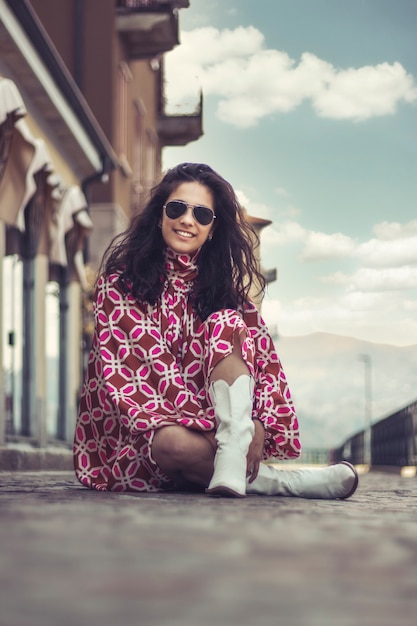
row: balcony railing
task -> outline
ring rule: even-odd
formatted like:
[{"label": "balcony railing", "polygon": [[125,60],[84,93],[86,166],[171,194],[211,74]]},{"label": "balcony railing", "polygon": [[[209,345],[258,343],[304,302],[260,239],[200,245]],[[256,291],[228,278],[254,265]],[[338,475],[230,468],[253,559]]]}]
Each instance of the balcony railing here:
[{"label": "balcony railing", "polygon": [[267,284],[269,284],[276,281],[277,279],[277,270],[278,269],[275,268],[271,269],[263,270],[263,274]]},{"label": "balcony railing", "polygon": [[118,0],[116,20],[117,28],[126,45],[129,57],[133,60],[151,58],[157,55],[171,50],[174,46],[179,44],[178,25],[178,8],[186,8],[190,5],[188,0]]},{"label": "balcony railing", "polygon": [[120,9],[132,10],[139,9],[146,9],[155,10],[158,6],[165,5],[170,5],[174,8],[189,8],[189,0],[117,0],[117,8]]},{"label": "balcony railing", "polygon": [[158,134],[161,146],[180,146],[185,145],[200,138],[203,134],[202,122],[203,108],[203,97],[200,93],[200,100],[197,108],[194,113],[188,114],[168,115],[164,113],[160,113],[158,121]]}]

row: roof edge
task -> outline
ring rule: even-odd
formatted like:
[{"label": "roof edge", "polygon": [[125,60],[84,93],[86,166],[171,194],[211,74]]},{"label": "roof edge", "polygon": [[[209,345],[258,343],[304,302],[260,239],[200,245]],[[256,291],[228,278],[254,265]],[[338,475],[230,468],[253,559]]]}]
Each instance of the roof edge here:
[{"label": "roof edge", "polygon": [[30,4],[27,0],[4,0],[28,36],[51,75],[54,81],[85,130],[101,157],[104,174],[118,167],[119,160],[108,139],[98,122],[84,97],[58,52],[44,27]]}]

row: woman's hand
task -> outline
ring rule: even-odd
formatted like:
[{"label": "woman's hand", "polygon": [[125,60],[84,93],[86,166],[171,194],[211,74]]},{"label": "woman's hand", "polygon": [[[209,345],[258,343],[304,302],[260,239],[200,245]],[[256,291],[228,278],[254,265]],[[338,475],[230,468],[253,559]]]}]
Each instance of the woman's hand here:
[{"label": "woman's hand", "polygon": [[253,438],[248,450],[247,459],[247,476],[249,476],[249,483],[254,482],[259,470],[259,465],[263,457],[264,443],[264,426],[258,419],[253,420],[255,429]]}]

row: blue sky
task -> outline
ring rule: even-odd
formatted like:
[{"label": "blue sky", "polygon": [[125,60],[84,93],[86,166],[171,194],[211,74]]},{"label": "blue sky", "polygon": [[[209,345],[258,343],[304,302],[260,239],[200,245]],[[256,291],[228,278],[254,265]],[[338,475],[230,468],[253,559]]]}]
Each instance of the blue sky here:
[{"label": "blue sky", "polygon": [[192,111],[201,86],[204,94],[204,137],[188,146],[163,149],[164,169],[182,161],[207,161],[233,184],[249,213],[273,220],[262,234],[262,262],[265,268],[278,268],[278,281],[270,285],[262,310],[268,324],[277,326],[282,337],[321,331],[356,337],[375,342],[406,345],[417,344],[417,44],[415,35],[417,4],[412,0],[343,0],[227,0],[217,1],[191,0],[190,9],[180,11],[181,45],[166,56],[166,91],[169,113]]}]

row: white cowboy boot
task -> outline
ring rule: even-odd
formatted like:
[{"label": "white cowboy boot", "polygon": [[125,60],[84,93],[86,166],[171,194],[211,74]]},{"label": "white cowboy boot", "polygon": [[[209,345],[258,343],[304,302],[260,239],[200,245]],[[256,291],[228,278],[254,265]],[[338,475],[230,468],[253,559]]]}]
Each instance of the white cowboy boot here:
[{"label": "white cowboy boot", "polygon": [[358,476],[356,470],[350,463],[344,461],[340,463],[323,468],[286,470],[275,469],[272,465],[260,464],[259,472],[255,480],[251,483],[247,482],[246,494],[252,494],[286,496],[292,496],[304,498],[323,499],[345,499],[350,497],[356,490],[358,483]]},{"label": "white cowboy boot", "polygon": [[213,381],[209,390],[210,397],[215,411],[217,426],[215,437],[218,445],[214,462],[214,473],[206,491],[210,494],[237,497],[245,496],[246,488],[247,453],[254,434],[254,425],[252,419],[253,391],[254,387],[253,379],[248,375],[240,375],[230,387],[224,380]]}]

